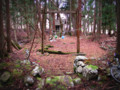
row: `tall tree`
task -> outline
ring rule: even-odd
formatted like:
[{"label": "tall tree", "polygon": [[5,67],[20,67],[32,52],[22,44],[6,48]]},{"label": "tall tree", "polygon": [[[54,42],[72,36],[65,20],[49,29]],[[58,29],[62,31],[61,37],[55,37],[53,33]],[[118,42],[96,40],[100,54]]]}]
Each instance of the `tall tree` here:
[{"label": "tall tree", "polygon": [[[79,36],[80,38],[81,25],[81,0],[79,0],[78,3],[78,7],[76,15],[76,23],[77,35],[77,53],[81,52],[80,51],[80,40]],[[77,17],[78,17],[78,18],[77,19]]]},{"label": "tall tree", "polygon": [[5,45],[4,41],[4,37],[3,24],[3,17],[2,8],[3,2],[4,1],[0,0],[0,58],[3,58],[5,53],[5,50],[4,43]]},{"label": "tall tree", "polygon": [[12,51],[11,44],[11,38],[10,25],[10,11],[9,0],[5,0],[6,4],[6,22],[7,34],[7,51],[10,52]]},{"label": "tall tree", "polygon": [[117,8],[117,46],[116,50],[119,55],[120,55],[120,0],[116,0]]},{"label": "tall tree", "polygon": [[96,24],[96,0],[93,1],[95,1],[94,14],[94,24],[93,29],[93,33],[95,36]]}]

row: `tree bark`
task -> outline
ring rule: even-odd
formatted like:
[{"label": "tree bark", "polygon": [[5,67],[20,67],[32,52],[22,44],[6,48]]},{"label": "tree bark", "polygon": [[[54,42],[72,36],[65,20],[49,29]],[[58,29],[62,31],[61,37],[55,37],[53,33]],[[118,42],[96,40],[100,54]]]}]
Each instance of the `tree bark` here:
[{"label": "tree bark", "polygon": [[0,0],[0,58],[3,58],[5,53],[5,49],[4,44],[5,42],[3,41],[5,41],[3,27],[3,18],[2,7],[3,3],[2,0]]},{"label": "tree bark", "polygon": [[42,38],[42,43],[41,47],[42,51],[42,54],[44,54],[44,33],[45,29],[46,25],[45,27],[46,23],[45,25],[46,21],[45,17],[46,5],[46,0],[45,1],[45,5],[43,15],[42,24],[42,28],[41,26],[42,30],[42,36],[41,40]]},{"label": "tree bark", "polygon": [[[117,46],[116,51],[120,56],[120,0],[116,0],[117,8]],[[120,61],[120,58],[119,59]]]},{"label": "tree bark", "polygon": [[11,38],[10,25],[10,13],[9,9],[10,11],[9,4],[9,0],[5,0],[6,4],[6,21],[7,33],[7,51],[10,52],[12,51],[11,44]]},{"label": "tree bark", "polygon": [[94,13],[94,19],[93,32],[94,36],[95,36],[96,24],[96,0],[95,0],[95,4]]}]

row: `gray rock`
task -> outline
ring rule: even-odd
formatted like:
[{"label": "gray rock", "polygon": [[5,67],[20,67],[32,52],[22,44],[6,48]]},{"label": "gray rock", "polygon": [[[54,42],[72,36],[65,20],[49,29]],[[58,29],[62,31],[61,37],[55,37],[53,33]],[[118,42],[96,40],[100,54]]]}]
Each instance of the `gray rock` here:
[{"label": "gray rock", "polygon": [[77,63],[77,67],[78,66],[84,67],[85,65],[82,61],[78,61]]},{"label": "gray rock", "polygon": [[32,62],[32,64],[36,66],[40,64],[35,63],[37,62]]},{"label": "gray rock", "polygon": [[28,86],[34,84],[34,80],[32,76],[28,75],[24,77],[24,82],[26,86]]},{"label": "gray rock", "polygon": [[84,67],[82,73],[84,77],[88,80],[89,80],[97,76],[98,74],[98,70],[96,69],[90,68],[88,65]]},{"label": "gray rock", "polygon": [[77,68],[77,66],[74,62],[74,68]]},{"label": "gray rock", "polygon": [[73,74],[73,72],[66,72],[67,75]]},{"label": "gray rock", "polygon": [[40,76],[44,73],[44,69],[41,67],[37,65],[32,71],[32,75],[34,76],[39,75]]},{"label": "gray rock", "polygon": [[29,60],[24,60],[20,62],[23,64],[31,64]]},{"label": "gray rock", "polygon": [[76,68],[76,73],[82,73],[83,69],[80,65],[79,67]]},{"label": "gray rock", "polygon": [[7,82],[10,78],[11,76],[10,72],[6,71],[0,76],[0,80],[3,82]]},{"label": "gray rock", "polygon": [[85,57],[86,56],[76,56],[74,63],[77,63],[79,61],[83,61],[89,58]]},{"label": "gray rock", "polygon": [[74,84],[80,84],[81,82],[81,78],[77,78],[73,79]]}]

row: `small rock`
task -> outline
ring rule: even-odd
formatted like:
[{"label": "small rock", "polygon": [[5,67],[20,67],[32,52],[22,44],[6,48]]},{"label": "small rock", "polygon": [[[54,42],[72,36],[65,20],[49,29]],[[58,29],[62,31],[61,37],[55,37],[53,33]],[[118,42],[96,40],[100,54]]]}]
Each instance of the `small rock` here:
[{"label": "small rock", "polygon": [[67,75],[73,74],[73,72],[66,72]]},{"label": "small rock", "polygon": [[38,64],[36,62],[32,62],[32,64],[37,66]]},{"label": "small rock", "polygon": [[81,80],[81,78],[76,78],[74,79],[73,80],[75,84],[80,84]]},{"label": "small rock", "polygon": [[34,84],[34,80],[33,77],[28,75],[29,76],[25,76],[24,81],[24,82],[26,86]]},{"label": "small rock", "polygon": [[107,61],[102,61],[102,64],[106,64],[107,66]]},{"label": "small rock", "polygon": [[103,46],[100,46],[101,49],[106,50],[107,50],[107,48]]},{"label": "small rock", "polygon": [[6,82],[10,79],[11,75],[10,72],[6,71],[1,75],[0,79],[2,82]]},{"label": "small rock", "polygon": [[82,69],[84,69],[80,66],[76,68],[76,73],[82,73]]},{"label": "small rock", "polygon": [[29,60],[24,60],[20,62],[23,64],[31,64]]},{"label": "small rock", "polygon": [[84,67],[85,65],[82,61],[78,61],[77,63],[77,67],[78,66]]},{"label": "small rock", "polygon": [[41,67],[37,65],[32,71],[32,75],[34,76],[39,75],[40,76],[44,73],[44,69]]},{"label": "small rock", "polygon": [[[70,76],[66,75],[66,77],[65,75],[62,81],[63,84],[68,87],[74,87],[74,84],[72,78]],[[62,78],[61,77],[61,79],[62,79]]]},{"label": "small rock", "polygon": [[98,81],[105,81],[107,78],[105,75],[98,75]]}]

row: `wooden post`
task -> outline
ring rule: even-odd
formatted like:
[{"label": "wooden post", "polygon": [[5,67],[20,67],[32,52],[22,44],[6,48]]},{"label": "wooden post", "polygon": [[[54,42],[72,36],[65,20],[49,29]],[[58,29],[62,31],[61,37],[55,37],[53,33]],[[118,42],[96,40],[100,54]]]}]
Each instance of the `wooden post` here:
[{"label": "wooden post", "polygon": [[81,26],[81,0],[78,1],[78,6],[76,14],[76,23],[77,35],[77,53],[80,53],[80,38]]},{"label": "wooden post", "polygon": [[76,26],[77,32],[76,30],[77,38],[77,53],[81,52],[80,51],[80,38],[79,40],[80,35],[79,24],[79,9],[77,9],[76,16]]}]

